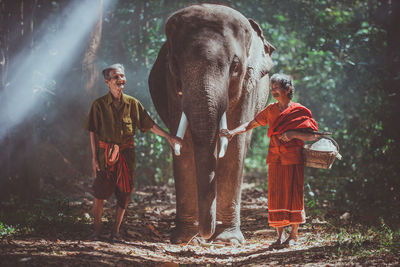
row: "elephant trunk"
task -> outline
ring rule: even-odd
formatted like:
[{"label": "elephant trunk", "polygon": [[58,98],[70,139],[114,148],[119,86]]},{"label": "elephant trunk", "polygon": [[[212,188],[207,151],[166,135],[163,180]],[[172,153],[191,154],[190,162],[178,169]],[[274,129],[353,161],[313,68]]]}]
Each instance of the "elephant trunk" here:
[{"label": "elephant trunk", "polygon": [[[182,139],[183,139],[184,136],[188,126],[188,123],[187,118],[184,112],[182,112],[181,117],[176,135],[178,137]],[[227,137],[220,137],[220,151],[218,157],[218,158],[222,158],[225,154],[227,149],[228,144],[228,140]],[[219,130],[223,129],[227,129],[227,122],[226,113],[225,111],[221,118],[219,124]],[[180,156],[180,153],[181,145],[177,143],[175,143],[174,148],[174,152],[176,156]]]},{"label": "elephant trunk", "polygon": [[216,159],[215,154],[210,148],[204,147],[202,148],[195,144],[195,151],[196,173],[197,177],[198,197],[199,231],[200,235],[204,238],[209,240],[215,231],[216,223],[216,192],[217,192],[215,176],[216,166]]},{"label": "elephant trunk", "polygon": [[192,137],[194,152],[197,179],[198,197],[199,231],[202,237],[207,239],[211,237],[215,231],[216,223],[216,181],[215,176],[217,161],[217,147],[218,133],[221,126],[226,127],[226,123],[220,123],[221,119],[226,110],[227,104],[227,94],[222,92],[227,89],[223,83],[218,86],[216,81],[211,82],[208,80],[205,82],[199,82],[203,79],[191,79],[195,82],[186,82],[184,87],[183,104],[183,110],[187,117]]}]

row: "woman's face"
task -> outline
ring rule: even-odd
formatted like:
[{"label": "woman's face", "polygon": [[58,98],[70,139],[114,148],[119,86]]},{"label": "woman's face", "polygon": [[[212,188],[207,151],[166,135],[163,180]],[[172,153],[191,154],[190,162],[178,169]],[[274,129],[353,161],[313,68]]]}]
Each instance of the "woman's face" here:
[{"label": "woman's face", "polygon": [[288,96],[289,90],[285,90],[285,89],[281,87],[280,83],[279,83],[276,82],[271,84],[271,92],[274,99],[278,100],[278,101],[283,99],[288,98]]}]

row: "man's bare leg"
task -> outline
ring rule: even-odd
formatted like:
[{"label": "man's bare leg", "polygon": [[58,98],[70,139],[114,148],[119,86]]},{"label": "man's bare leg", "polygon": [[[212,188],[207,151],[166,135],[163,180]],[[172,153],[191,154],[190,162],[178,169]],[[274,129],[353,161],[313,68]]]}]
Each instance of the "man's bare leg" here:
[{"label": "man's bare leg", "polygon": [[94,237],[98,237],[100,234],[102,226],[101,222],[103,209],[103,204],[104,200],[94,198],[93,210],[94,222],[94,232],[92,236]]},{"label": "man's bare leg", "polygon": [[123,217],[125,213],[126,209],[124,209],[118,206],[117,209],[115,219],[115,221],[112,233],[112,237],[119,237],[119,234],[120,226],[122,222]]}]

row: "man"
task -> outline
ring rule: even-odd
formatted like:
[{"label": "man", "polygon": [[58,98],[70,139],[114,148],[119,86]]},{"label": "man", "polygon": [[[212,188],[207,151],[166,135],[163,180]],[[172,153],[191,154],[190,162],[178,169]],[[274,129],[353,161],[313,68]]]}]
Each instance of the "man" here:
[{"label": "man", "polygon": [[135,165],[134,136],[136,127],[145,132],[149,130],[161,136],[165,137],[172,146],[176,143],[181,143],[180,139],[173,137],[159,127],[150,117],[140,102],[136,99],[122,93],[126,83],[124,68],[121,64],[114,64],[103,70],[104,81],[109,88],[109,93],[94,101],[91,108],[86,125],[86,129],[90,132],[90,139],[92,155],[92,168],[96,178],[93,185],[94,197],[93,211],[94,219],[94,231],[90,239],[98,239],[101,229],[101,222],[103,207],[103,201],[115,193],[117,200],[117,208],[115,220],[111,235],[111,242],[120,240],[119,230],[127,206],[130,201],[133,187],[133,182],[135,174]]}]

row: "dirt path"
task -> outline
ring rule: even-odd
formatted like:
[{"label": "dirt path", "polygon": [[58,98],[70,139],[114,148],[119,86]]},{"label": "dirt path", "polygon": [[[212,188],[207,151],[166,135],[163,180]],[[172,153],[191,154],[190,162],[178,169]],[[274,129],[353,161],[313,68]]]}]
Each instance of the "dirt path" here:
[{"label": "dirt path", "polygon": [[[214,243],[199,245],[172,245],[169,241],[170,230],[174,227],[175,205],[174,191],[172,187],[148,187],[136,191],[134,199],[128,208],[127,215],[120,230],[126,239],[123,243],[117,243],[111,244],[108,239],[112,222],[114,200],[106,202],[104,212],[104,234],[100,241],[88,241],[84,239],[91,233],[91,220],[89,215],[91,203],[87,194],[69,203],[72,212],[78,212],[83,219],[81,223],[70,225],[49,225],[48,229],[25,236],[2,240],[0,244],[0,266],[7,266],[177,266],[181,265],[190,266],[238,266],[311,265],[350,265],[364,263],[351,256],[340,258],[336,257],[338,247],[335,239],[325,233],[323,229],[315,220],[301,226],[299,244],[289,249],[269,250],[268,246],[274,241],[275,233],[273,229],[267,227],[266,200],[266,194],[252,185],[245,185],[242,196],[242,230],[247,242],[244,246],[235,247]],[[396,262],[390,259],[382,261],[387,263]]]}]

